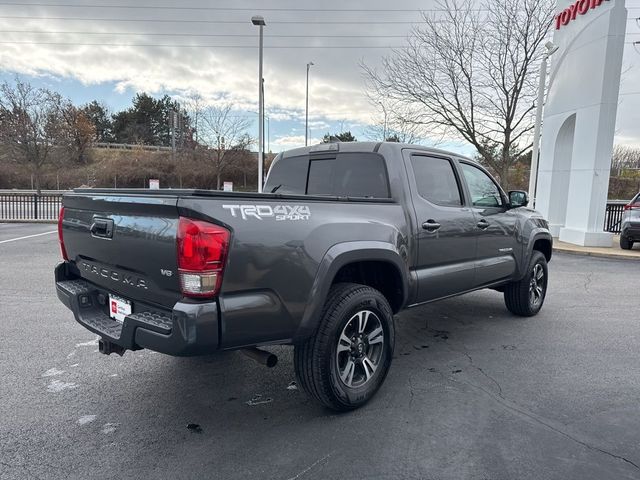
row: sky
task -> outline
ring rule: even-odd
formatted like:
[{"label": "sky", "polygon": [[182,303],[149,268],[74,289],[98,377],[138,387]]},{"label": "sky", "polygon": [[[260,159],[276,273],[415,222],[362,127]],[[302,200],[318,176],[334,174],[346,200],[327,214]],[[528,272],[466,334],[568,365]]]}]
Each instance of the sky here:
[{"label": "sky", "polygon": [[[378,67],[383,56],[392,53],[391,47],[403,46],[411,28],[422,19],[418,9],[435,8],[435,0],[403,0],[392,4],[378,0],[352,0],[348,2],[291,0],[257,1],[151,0],[128,2],[121,0],[29,0],[6,2],[0,1],[0,80],[12,79],[16,74],[35,85],[53,88],[79,105],[95,99],[107,105],[112,112],[128,107],[135,93],[144,91],[157,96],[167,93],[178,98],[187,98],[196,93],[211,102],[233,102],[238,114],[257,119],[258,29],[249,22],[252,15],[264,15],[264,78],[269,147],[275,151],[304,145],[305,82],[306,64],[310,61],[309,104],[310,143],[317,143],[325,133],[349,130],[359,139],[366,139],[367,130],[377,113],[365,96],[361,63]],[[640,51],[631,42],[640,39],[640,27],[633,19],[640,16],[640,0],[626,0],[629,13],[616,137],[618,143],[640,146]],[[438,146],[472,156],[474,150],[456,138]],[[421,142],[430,145],[428,137]]]}]

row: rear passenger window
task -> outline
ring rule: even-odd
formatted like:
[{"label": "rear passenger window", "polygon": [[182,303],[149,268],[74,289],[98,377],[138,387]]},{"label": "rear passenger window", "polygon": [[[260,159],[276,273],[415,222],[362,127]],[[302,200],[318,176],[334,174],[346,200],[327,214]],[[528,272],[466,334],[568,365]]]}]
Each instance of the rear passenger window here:
[{"label": "rear passenger window", "polygon": [[264,192],[269,193],[274,191],[283,194],[304,194],[307,180],[308,161],[308,157],[291,157],[287,158],[282,158],[276,161],[271,169],[266,183],[264,187]]},{"label": "rear passenger window", "polygon": [[308,195],[326,195],[371,198],[390,198],[386,168],[383,157],[377,154],[359,153],[339,153],[335,159],[319,159],[310,161],[307,191]]},{"label": "rear passenger window", "polygon": [[445,206],[462,206],[462,197],[457,179],[452,165],[450,161],[446,159],[416,155],[412,155],[411,162],[419,195],[432,203]]}]

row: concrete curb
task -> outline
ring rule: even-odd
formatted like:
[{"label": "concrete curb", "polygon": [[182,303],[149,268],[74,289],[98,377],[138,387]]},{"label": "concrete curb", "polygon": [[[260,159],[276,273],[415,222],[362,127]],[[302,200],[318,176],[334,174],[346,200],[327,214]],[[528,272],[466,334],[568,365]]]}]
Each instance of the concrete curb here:
[{"label": "concrete curb", "polygon": [[588,256],[600,258],[604,258],[622,260],[640,261],[640,251],[638,251],[638,255],[617,253],[615,252],[608,253],[595,251],[582,250],[570,249],[572,248],[558,247],[554,246],[553,249],[554,253],[556,252],[569,254],[573,255]]}]

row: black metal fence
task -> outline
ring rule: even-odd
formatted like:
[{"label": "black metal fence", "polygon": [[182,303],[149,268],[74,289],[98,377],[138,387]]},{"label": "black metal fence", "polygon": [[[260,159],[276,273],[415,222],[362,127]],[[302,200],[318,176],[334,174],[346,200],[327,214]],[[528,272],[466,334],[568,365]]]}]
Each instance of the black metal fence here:
[{"label": "black metal fence", "polygon": [[606,204],[605,219],[604,230],[608,232],[615,233],[621,233],[621,225],[624,207],[628,202],[624,201],[611,201]]},{"label": "black metal fence", "polygon": [[[0,191],[0,221],[5,220],[49,220],[53,221],[57,220],[61,204],[62,196],[64,192],[60,191],[55,191],[45,192],[38,194],[31,192]],[[604,228],[605,232],[620,233],[621,229],[621,222],[626,201],[609,201],[606,206]]]},{"label": "black metal fence", "polygon": [[28,192],[0,191],[0,221],[5,220],[32,220],[53,221],[57,220],[61,204],[63,192],[58,191],[52,192],[44,192],[40,194]]}]

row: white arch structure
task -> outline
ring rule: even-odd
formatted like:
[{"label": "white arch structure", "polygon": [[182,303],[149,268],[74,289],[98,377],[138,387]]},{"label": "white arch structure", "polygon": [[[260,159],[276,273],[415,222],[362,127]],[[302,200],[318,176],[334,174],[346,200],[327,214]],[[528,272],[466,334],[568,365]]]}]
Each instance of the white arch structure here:
[{"label": "white arch structure", "polygon": [[548,218],[553,236],[570,243],[587,246],[612,246],[612,235],[603,231],[618,100],[627,15],[624,0],[558,0],[558,14],[554,22],[555,32],[553,42],[559,49],[552,58],[547,101],[545,106],[536,198],[536,207]]}]

